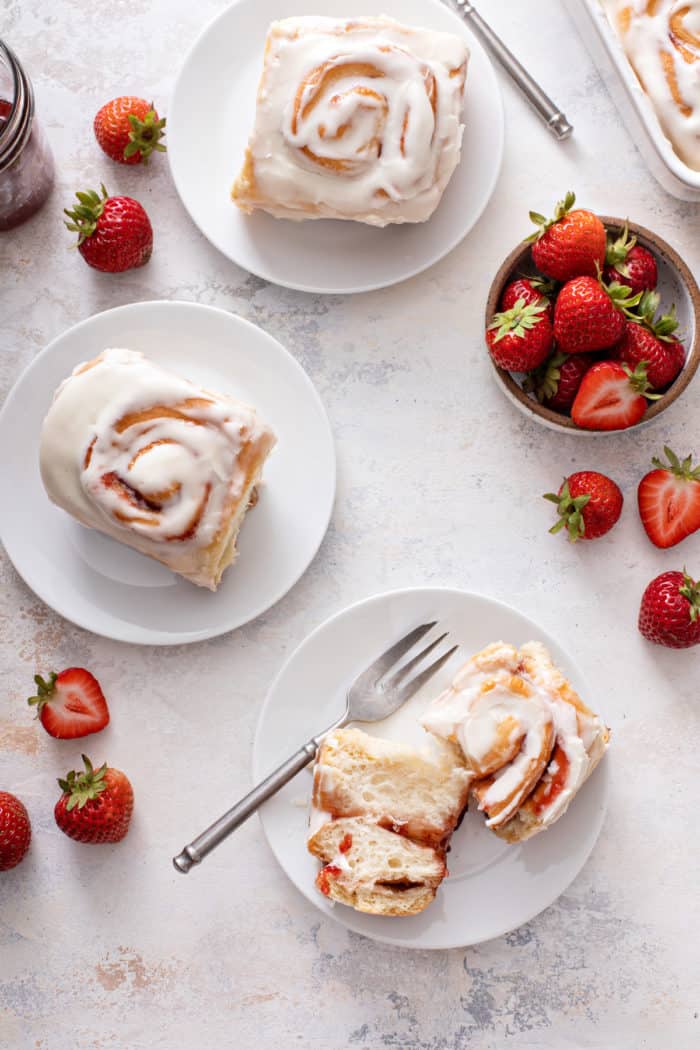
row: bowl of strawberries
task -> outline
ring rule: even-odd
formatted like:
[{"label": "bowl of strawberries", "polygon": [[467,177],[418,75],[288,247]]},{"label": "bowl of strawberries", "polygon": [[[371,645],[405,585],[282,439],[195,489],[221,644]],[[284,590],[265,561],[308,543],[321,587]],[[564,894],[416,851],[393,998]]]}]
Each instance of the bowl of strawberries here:
[{"label": "bowl of strawberries", "polygon": [[536,230],[507,256],[493,281],[486,306],[486,342],[497,381],[510,400],[527,415],[555,430],[593,435],[621,431],[650,422],[673,404],[691,382],[700,362],[700,290],[689,269],[674,249],[655,233],[635,223],[574,208],[575,196],[571,191],[557,204],[552,219],[531,211]]}]

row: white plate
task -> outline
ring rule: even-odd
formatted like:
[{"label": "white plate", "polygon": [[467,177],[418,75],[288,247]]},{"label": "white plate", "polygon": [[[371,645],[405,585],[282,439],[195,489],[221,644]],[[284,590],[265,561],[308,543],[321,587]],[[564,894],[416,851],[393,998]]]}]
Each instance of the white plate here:
[{"label": "white plate", "polygon": [[[133,304],[106,311],[81,322],[53,341],[32,363],[15,385],[0,415],[0,447],[4,448],[3,481],[5,492],[18,494],[0,503],[0,536],[17,571],[41,599],[69,620],[96,633],[127,642],[165,645],[196,641],[218,635],[251,620],[275,603],[294,585],[314,557],[328,525],[335,492],[335,454],[328,420],[315,388],[299,364],[276,340],[245,320],[223,310],[193,303],[160,301]],[[277,433],[278,443],[265,466],[262,498],[241,527],[238,561],[227,571],[216,594],[195,586],[156,562],[95,531],[84,528],[48,501],[37,468],[39,431],[56,386],[78,364],[110,346],[140,350],[165,367],[214,390],[229,393],[254,406]]]},{"label": "white plate", "polygon": [[256,90],[262,68],[263,44],[271,21],[298,13],[348,17],[348,0],[306,0],[299,8],[281,0],[239,0],[214,20],[193,44],[176,81],[168,113],[168,153],[174,182],[187,211],[205,236],[229,259],[267,281],[304,291],[343,293],[366,291],[397,283],[428,268],[454,248],[472,228],[487,205],[497,181],[503,153],[504,123],[500,86],[488,55],[460,18],[437,0],[363,0],[357,6],[363,15],[385,14],[410,24],[455,33],[465,38],[471,51],[464,110],[465,128],[462,159],[434,216],[425,224],[409,224],[378,229],[355,222],[324,220],[297,222],[275,219],[261,212],[247,217],[232,204],[229,191],[241,165],[254,117]]},{"label": "white plate", "polygon": [[[311,792],[310,770],[303,771],[260,811],[263,828],[276,858],[299,890],[323,912],[353,930],[379,941],[421,949],[461,947],[497,937],[531,919],[554,901],[579,873],[595,843],[603,823],[608,785],[607,763],[605,759],[576,797],[564,817],[547,831],[520,845],[508,845],[485,828],[482,814],[470,811],[454,835],[448,861],[450,875],[440,887],[436,900],[419,916],[393,918],[364,915],[325,899],[313,885],[319,863],[305,850],[307,811],[299,805]],[[418,742],[426,738],[416,721],[428,701],[450,682],[461,661],[490,642],[501,639],[520,645],[530,639],[542,640],[578,690],[597,708],[597,697],[590,697],[580,672],[559,645],[531,620],[508,606],[482,596],[454,590],[425,588],[390,592],[359,602],[322,624],[292,655],[271,688],[260,716],[254,746],[254,774],[256,781],[269,773],[290,751],[327,727],[343,712],[345,692],[355,677],[388,646],[420,623],[438,619],[441,629],[448,629],[462,647],[428,686],[390,719],[366,729],[375,734]]]}]

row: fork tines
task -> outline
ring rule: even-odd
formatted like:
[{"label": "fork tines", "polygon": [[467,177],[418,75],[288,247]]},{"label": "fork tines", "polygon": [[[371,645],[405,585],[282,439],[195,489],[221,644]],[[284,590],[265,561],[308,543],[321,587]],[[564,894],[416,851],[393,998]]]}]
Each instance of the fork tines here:
[{"label": "fork tines", "polygon": [[[453,646],[439,656],[431,663],[423,667],[425,659],[447,638],[448,632],[444,632],[404,663],[396,669],[396,665],[438,622],[434,621],[416,628],[385,652],[373,665],[373,669],[379,676],[379,681],[383,692],[392,692],[404,702],[412,696],[434,676],[458,649],[458,645]],[[411,677],[412,672],[422,667],[416,674]],[[395,672],[387,678],[391,671]]]}]

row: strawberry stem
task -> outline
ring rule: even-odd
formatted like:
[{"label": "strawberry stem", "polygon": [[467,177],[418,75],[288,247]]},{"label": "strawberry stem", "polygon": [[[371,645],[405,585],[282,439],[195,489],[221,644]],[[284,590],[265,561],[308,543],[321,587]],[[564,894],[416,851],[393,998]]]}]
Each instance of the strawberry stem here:
[{"label": "strawberry stem", "polygon": [[523,389],[527,392],[534,392],[538,401],[542,403],[547,399],[554,397],[558,390],[561,376],[560,367],[570,356],[560,351],[555,351],[542,365],[528,374],[523,384]]},{"label": "strawberry stem", "polygon": [[78,232],[78,246],[94,233],[99,219],[103,213],[105,203],[108,199],[108,194],[104,184],[101,184],[102,197],[94,189],[86,192],[77,191],[76,196],[79,203],[72,210],[64,209],[65,213],[71,221],[64,221],[66,228],[73,232]]},{"label": "strawberry stem", "polygon": [[642,361],[637,364],[633,372],[626,363],[622,362],[622,367],[629,379],[630,384],[635,392],[643,396],[648,400],[657,400],[663,395],[650,392],[651,388],[647,375],[648,361]]},{"label": "strawberry stem", "polygon": [[700,581],[694,581],[687,573],[685,567],[683,570],[684,581],[683,585],[679,588],[679,593],[688,600],[690,607],[689,611],[690,619],[692,623],[696,622],[700,613]]},{"label": "strawberry stem", "polygon": [[532,211],[529,212],[530,219],[538,228],[535,232],[525,239],[525,243],[531,243],[538,240],[557,222],[570,212],[575,203],[575,195],[573,191],[568,191],[563,200],[558,201],[554,211],[554,218],[548,219],[540,213]]},{"label": "strawberry stem", "polygon": [[628,223],[627,220],[621,233],[617,238],[613,240],[612,234],[608,233],[606,249],[606,263],[612,266],[620,272],[624,276],[628,276],[625,266],[625,262],[629,251],[633,248],[636,243],[636,236],[629,237]]},{"label": "strawberry stem", "polygon": [[632,294],[632,288],[617,281],[613,281],[609,284],[604,283],[601,267],[596,260],[596,269],[598,282],[603,290],[607,293],[614,305],[620,309],[627,316],[634,320],[638,320],[638,315],[632,311],[641,301],[643,292]]},{"label": "strawberry stem", "polygon": [[658,338],[664,341],[671,341],[671,337],[678,327],[675,304],[672,305],[669,313],[656,317],[660,301],[659,293],[652,291],[645,291],[642,295],[637,309],[631,317],[647,329]]},{"label": "strawberry stem", "polygon": [[652,464],[658,469],[666,470],[678,477],[688,481],[700,481],[700,464],[694,468],[692,461],[692,455],[689,455],[681,462],[678,456],[668,446],[664,446],[664,451],[669,463],[665,463],[661,458],[656,456],[652,458]]},{"label": "strawberry stem", "polygon": [[129,114],[127,118],[130,126],[129,141],[124,150],[124,156],[126,160],[138,152],[140,152],[142,163],[146,164],[153,151],[166,152],[166,147],[161,143],[167,118],[158,119],[152,103],[151,108],[142,120],[134,114]]},{"label": "strawberry stem", "polygon": [[101,792],[105,790],[106,786],[104,779],[108,767],[105,762],[98,770],[94,770],[91,762],[87,756],[83,754],[82,758],[86,770],[78,772],[73,770],[68,773],[65,778],[59,778],[58,783],[64,793],[70,796],[65,807],[69,812],[77,806],[81,810],[88,801],[96,799]]},{"label": "strawberry stem", "polygon": [[546,302],[526,304],[524,299],[519,298],[511,309],[506,311],[495,314],[487,330],[498,330],[494,341],[497,342],[508,334],[513,334],[519,337],[525,337],[526,331],[533,328],[542,318],[548,307]]},{"label": "strawberry stem", "polygon": [[560,519],[549,529],[550,534],[556,534],[566,526],[571,542],[575,542],[585,535],[585,523],[582,512],[591,499],[591,494],[583,494],[576,497],[571,496],[568,482],[565,478],[560,494],[548,493],[542,497],[557,504],[557,511]]},{"label": "strawberry stem", "polygon": [[45,680],[41,675],[37,674],[33,677],[37,687],[37,695],[29,697],[27,701],[29,705],[37,705],[37,712],[40,713],[43,708],[51,699],[55,691],[55,684],[58,676],[55,672],[51,672],[48,676],[48,680]]}]

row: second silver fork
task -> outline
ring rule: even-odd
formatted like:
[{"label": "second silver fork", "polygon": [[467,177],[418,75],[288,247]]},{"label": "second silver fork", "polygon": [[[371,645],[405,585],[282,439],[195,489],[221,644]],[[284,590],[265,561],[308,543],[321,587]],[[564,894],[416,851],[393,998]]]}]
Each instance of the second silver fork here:
[{"label": "second silver fork", "polygon": [[187,873],[251,816],[261,804],[274,795],[314,758],[326,734],[351,722],[376,722],[388,717],[416,693],[450,658],[459,646],[454,645],[426,666],[421,666],[428,655],[436,650],[447,637],[446,631],[399,667],[400,662],[426,634],[438,623],[434,621],[417,627],[394,644],[357,677],[348,691],[344,714],[322,733],[313,737],[226,813],[182,850],[172,861],[179,872]]}]

